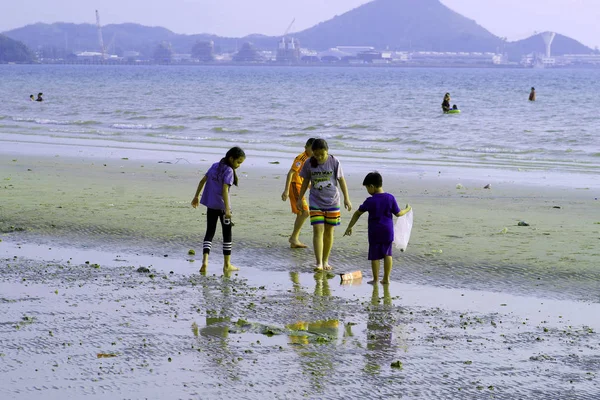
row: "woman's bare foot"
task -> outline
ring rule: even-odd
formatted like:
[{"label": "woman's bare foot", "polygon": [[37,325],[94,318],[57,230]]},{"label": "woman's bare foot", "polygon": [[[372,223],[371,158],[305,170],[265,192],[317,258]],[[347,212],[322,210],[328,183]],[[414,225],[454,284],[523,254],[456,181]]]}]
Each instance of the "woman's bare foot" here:
[{"label": "woman's bare foot", "polygon": [[321,264],[317,264],[315,268],[314,269],[315,272],[320,272],[324,270],[323,265]]},{"label": "woman's bare foot", "polygon": [[379,283],[377,280],[372,280],[367,282],[369,284],[375,285]]},{"label": "woman's bare foot", "polygon": [[330,271],[333,269],[333,265],[332,267],[329,263],[324,263],[323,268],[323,270]]},{"label": "woman's bare foot", "polygon": [[389,280],[385,280],[385,279],[381,281],[381,284],[383,285],[387,285],[391,282]]},{"label": "woman's bare foot", "polygon": [[200,269],[200,273],[203,275],[205,275],[207,271],[207,264],[202,264],[201,268]]},{"label": "woman's bare foot", "polygon": [[239,268],[234,266],[231,264],[226,264],[228,265],[224,265],[223,270],[226,271],[238,271],[239,269]]}]

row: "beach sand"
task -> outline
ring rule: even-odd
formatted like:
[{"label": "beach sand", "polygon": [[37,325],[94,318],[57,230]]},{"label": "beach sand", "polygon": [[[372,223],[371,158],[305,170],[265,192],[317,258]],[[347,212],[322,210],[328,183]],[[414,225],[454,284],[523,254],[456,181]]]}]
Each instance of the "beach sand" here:
[{"label": "beach sand", "polygon": [[[588,398],[599,393],[598,316],[600,268],[600,205],[597,186],[532,183],[532,173],[517,170],[501,177],[466,168],[382,168],[385,190],[412,206],[416,217],[407,253],[396,253],[391,286],[371,288],[366,234],[367,218],[363,215],[351,237],[341,237],[352,213],[344,210],[331,258],[335,274],[312,274],[311,228],[307,223],[301,236],[310,249],[290,249],[287,241],[294,217],[280,196],[291,159],[251,154],[239,170],[240,186],[232,190],[234,245],[232,260],[242,270],[228,277],[222,275],[219,231],[213,245],[208,276],[198,274],[205,223],[205,211],[189,206],[200,177],[219,156],[213,149],[201,154],[159,154],[121,149],[97,157],[49,148],[45,156],[28,150],[4,151],[0,160],[0,252],[2,320],[1,372],[4,377],[0,397],[183,398],[261,397],[270,390],[274,398],[410,397],[419,398]],[[368,195],[360,185],[366,172],[380,168],[342,160],[355,210]],[[336,273],[363,270],[363,281],[341,287]],[[140,267],[149,267],[150,273],[135,272]],[[403,368],[390,366],[400,360]]]},{"label": "beach sand", "polygon": [[[414,209],[415,228],[406,254],[396,253],[396,260],[431,270],[431,274],[446,274],[446,268],[461,267],[450,274],[472,274],[484,268],[486,275],[519,275],[519,277],[566,276],[584,281],[600,273],[600,205],[598,188],[551,187],[540,185],[522,185],[507,181],[489,181],[492,178],[464,179],[472,173],[468,170],[447,174],[441,169],[437,174],[384,173],[384,189],[395,195],[400,205],[410,203]],[[104,158],[53,156],[6,156],[1,161],[2,203],[0,207],[0,229],[6,233],[14,230],[64,243],[88,242],[111,249],[120,245],[182,256],[191,248],[200,251],[205,227],[205,208],[193,209],[190,203],[201,175],[220,157],[207,153],[191,164],[186,158],[167,161],[129,157]],[[277,257],[290,258],[310,271],[313,259],[311,250],[289,251],[287,242],[294,219],[288,202],[282,202],[280,197],[290,161],[282,158],[249,157],[239,170],[240,186],[231,190],[234,224],[234,254],[241,249],[255,248]],[[353,237],[341,236],[353,212],[343,210],[342,226],[337,229],[331,261],[337,273],[357,269],[371,270],[366,255],[368,247],[366,238],[367,218],[363,217],[356,226]],[[351,201],[355,209],[369,196],[361,185],[365,173],[360,166],[345,166]],[[300,239],[310,245],[312,240],[310,224],[306,223]],[[220,255],[218,250],[211,259],[211,269],[219,269]],[[271,267],[288,270],[289,260]],[[402,279],[402,266],[394,270],[395,279]],[[521,220],[530,226],[518,226]],[[482,189],[488,182],[492,189]]]}]

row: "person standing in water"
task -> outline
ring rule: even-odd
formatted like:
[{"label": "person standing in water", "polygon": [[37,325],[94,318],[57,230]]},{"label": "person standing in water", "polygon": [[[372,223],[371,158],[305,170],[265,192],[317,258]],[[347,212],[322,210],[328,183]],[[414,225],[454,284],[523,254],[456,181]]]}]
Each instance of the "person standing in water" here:
[{"label": "person standing in water", "polygon": [[40,94],[39,92],[36,100],[38,102],[42,102],[43,100],[42,95],[44,94],[40,92]]},{"label": "person standing in water", "polygon": [[296,216],[293,231],[289,239],[290,248],[306,248],[307,246],[300,241],[299,237],[301,229],[309,214],[309,208],[305,198],[302,199],[302,208],[297,207],[299,193],[303,182],[303,178],[299,174],[305,163],[312,155],[312,145],[315,139],[310,137],[306,142],[304,152],[298,155],[295,159],[287,175],[284,190],[281,197],[284,202],[289,198],[292,211]]},{"label": "person standing in water", "polygon": [[32,93],[29,98],[31,102],[32,101],[35,101],[34,95]]},{"label": "person standing in water", "polygon": [[529,101],[536,101],[536,94],[535,89],[536,88],[532,87],[529,95]]},{"label": "person standing in water", "polygon": [[451,109],[450,102],[450,94],[448,93],[446,93],[443,100],[442,105],[443,112],[446,113]]}]

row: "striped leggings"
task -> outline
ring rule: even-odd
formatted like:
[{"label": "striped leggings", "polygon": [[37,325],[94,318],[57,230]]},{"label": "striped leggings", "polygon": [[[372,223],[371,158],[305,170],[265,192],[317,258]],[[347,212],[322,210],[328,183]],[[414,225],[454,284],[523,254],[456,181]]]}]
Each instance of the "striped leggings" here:
[{"label": "striped leggings", "polygon": [[231,255],[232,245],[232,229],[231,224],[224,224],[224,210],[207,208],[207,227],[203,244],[203,254],[209,254],[212,248],[212,241],[216,232],[217,220],[220,220],[223,234],[223,255]]}]

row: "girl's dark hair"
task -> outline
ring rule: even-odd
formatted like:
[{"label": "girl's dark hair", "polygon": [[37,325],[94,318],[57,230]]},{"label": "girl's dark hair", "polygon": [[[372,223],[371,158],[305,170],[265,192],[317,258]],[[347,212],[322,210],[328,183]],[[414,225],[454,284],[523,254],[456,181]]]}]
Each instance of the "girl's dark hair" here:
[{"label": "girl's dark hair", "polygon": [[238,184],[238,177],[235,170],[230,162],[230,158],[235,160],[242,157],[244,158],[246,157],[245,152],[241,148],[236,146],[228,150],[224,158],[220,160],[219,172],[219,176],[223,174],[222,167],[223,165],[227,165],[233,169],[234,181],[233,183],[236,187]]},{"label": "girl's dark hair", "polygon": [[[311,148],[313,152],[317,150],[324,150],[328,151],[329,150],[327,142],[323,139],[315,139],[312,144]],[[314,156],[312,156],[310,160],[310,166],[314,168],[318,166],[318,162]]]},{"label": "girl's dark hair", "polygon": [[306,143],[305,146],[305,147],[309,147],[313,148],[312,147],[313,142],[317,139],[313,138],[309,138]]},{"label": "girl's dark hair", "polygon": [[371,172],[364,178],[363,183],[362,185],[365,186],[372,185],[376,188],[381,188],[383,183],[383,180],[381,174],[377,172]]}]

